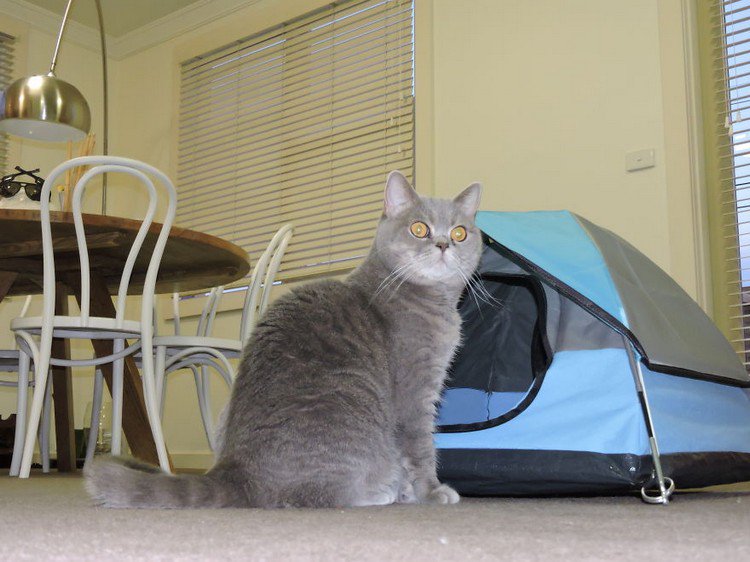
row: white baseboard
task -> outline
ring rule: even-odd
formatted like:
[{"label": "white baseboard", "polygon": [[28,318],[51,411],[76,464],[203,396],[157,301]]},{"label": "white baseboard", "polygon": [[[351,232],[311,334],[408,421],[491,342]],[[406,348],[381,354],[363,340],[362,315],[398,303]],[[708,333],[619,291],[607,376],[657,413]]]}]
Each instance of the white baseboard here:
[{"label": "white baseboard", "polygon": [[208,470],[213,464],[214,458],[212,453],[208,452],[170,452],[170,453],[175,469]]}]

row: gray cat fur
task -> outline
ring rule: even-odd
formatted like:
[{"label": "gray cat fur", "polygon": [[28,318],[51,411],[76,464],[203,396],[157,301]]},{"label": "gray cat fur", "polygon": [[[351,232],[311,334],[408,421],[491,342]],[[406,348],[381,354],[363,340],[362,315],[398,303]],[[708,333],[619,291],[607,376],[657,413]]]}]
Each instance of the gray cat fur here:
[{"label": "gray cat fur", "polygon": [[[226,412],[226,423],[215,465],[205,475],[169,475],[147,465],[124,459],[96,460],[85,468],[87,490],[103,506],[164,508],[209,507],[357,506],[420,502],[457,503],[459,495],[437,479],[433,438],[435,409],[449,364],[460,339],[460,318],[456,309],[460,294],[477,265],[481,248],[481,234],[473,224],[482,187],[474,183],[452,201],[419,197],[401,174],[393,171],[386,184],[384,214],[378,226],[373,246],[366,260],[345,281],[326,280],[307,284],[278,299],[266,312],[248,342]],[[411,234],[409,226],[417,220],[428,224],[431,235],[421,240]],[[451,241],[450,232],[457,224],[465,227],[469,236],[462,242]]]}]

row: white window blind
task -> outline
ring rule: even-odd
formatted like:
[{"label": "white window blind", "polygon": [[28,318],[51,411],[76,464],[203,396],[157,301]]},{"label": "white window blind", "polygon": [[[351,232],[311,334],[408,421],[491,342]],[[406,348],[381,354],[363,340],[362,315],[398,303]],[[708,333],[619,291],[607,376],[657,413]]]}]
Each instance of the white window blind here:
[{"label": "white window blind", "polygon": [[712,35],[715,61],[722,72],[716,83],[716,91],[721,107],[717,108],[723,125],[718,132],[720,137],[718,146],[721,158],[720,174],[722,211],[722,223],[721,228],[725,250],[722,264],[716,264],[726,270],[730,301],[731,339],[745,363],[746,367],[750,366],[750,90],[750,0],[719,0],[717,8],[718,19],[712,30]]},{"label": "white window blind", "polygon": [[410,178],[413,172],[414,85],[413,66],[413,0],[370,0],[340,2],[182,63],[178,159],[178,224],[227,238],[244,247],[255,261],[278,227],[292,221],[296,233],[285,256],[279,277],[288,279],[328,273],[354,267],[368,251],[382,208],[382,192],[387,172],[398,168]]},{"label": "white window blind", "polygon": [[[11,82],[13,75],[14,53],[14,45],[15,39],[11,36],[0,32],[0,89],[4,90]],[[7,173],[8,163],[8,138],[5,133],[0,136],[0,168],[3,174]]]}]

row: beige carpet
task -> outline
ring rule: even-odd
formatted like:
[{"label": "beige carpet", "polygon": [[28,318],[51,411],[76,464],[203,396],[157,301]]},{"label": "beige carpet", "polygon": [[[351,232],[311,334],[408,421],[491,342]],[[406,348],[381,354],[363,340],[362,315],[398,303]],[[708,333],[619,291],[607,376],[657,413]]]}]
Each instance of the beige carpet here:
[{"label": "beige carpet", "polygon": [[466,499],[456,506],[398,506],[337,510],[204,510],[182,511],[112,510],[93,508],[84,492],[80,477],[36,474],[26,481],[0,476],[0,560],[425,560],[429,561],[532,560],[680,560],[750,560],[750,492],[728,491],[679,494],[669,506],[647,506],[636,497],[604,498],[515,499],[502,498]]}]

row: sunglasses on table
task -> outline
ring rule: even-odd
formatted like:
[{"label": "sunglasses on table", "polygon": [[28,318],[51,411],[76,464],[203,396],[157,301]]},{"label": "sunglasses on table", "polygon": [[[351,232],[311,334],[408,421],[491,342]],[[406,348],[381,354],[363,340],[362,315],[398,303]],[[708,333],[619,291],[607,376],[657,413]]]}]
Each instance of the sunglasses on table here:
[{"label": "sunglasses on table", "polygon": [[[36,175],[39,169],[29,170],[23,170],[20,166],[16,166],[17,173],[4,176],[0,179],[0,197],[7,198],[13,197],[23,188],[27,196],[30,200],[39,201],[40,199],[42,187],[44,183],[44,179]],[[29,181],[24,181],[17,179],[20,176],[27,176],[32,179]]]}]

